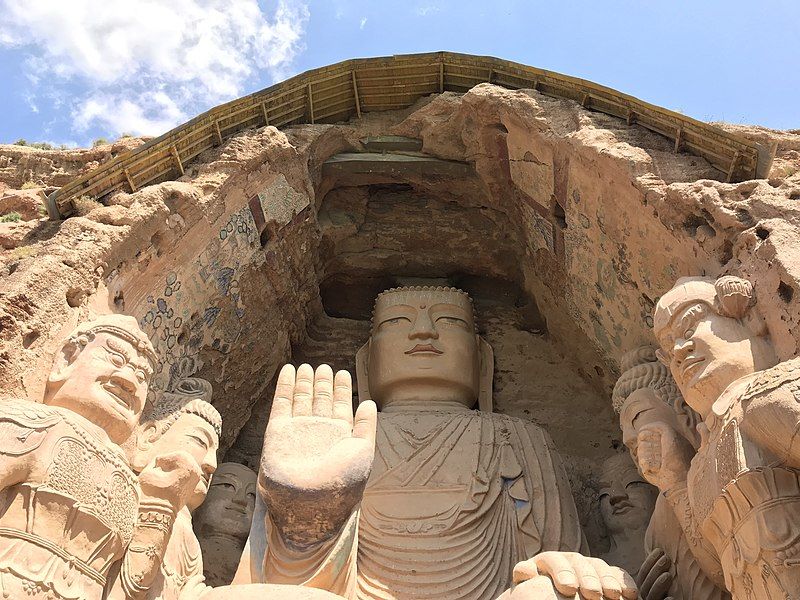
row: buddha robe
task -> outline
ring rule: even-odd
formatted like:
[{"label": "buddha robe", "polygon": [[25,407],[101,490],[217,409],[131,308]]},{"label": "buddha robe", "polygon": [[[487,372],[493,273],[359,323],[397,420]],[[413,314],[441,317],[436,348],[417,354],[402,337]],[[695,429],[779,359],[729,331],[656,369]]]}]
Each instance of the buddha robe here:
[{"label": "buddha robe", "polygon": [[[534,424],[507,416],[473,411],[453,412],[429,412],[380,413],[373,469],[360,506],[336,537],[310,550],[300,551],[287,546],[267,515],[266,521],[267,546],[257,576],[270,583],[293,583],[325,589],[348,598],[400,600],[424,598],[492,600],[510,587],[513,565],[546,550],[585,552],[586,547],[565,471],[548,435]],[[256,548],[251,532],[250,550]]]}]

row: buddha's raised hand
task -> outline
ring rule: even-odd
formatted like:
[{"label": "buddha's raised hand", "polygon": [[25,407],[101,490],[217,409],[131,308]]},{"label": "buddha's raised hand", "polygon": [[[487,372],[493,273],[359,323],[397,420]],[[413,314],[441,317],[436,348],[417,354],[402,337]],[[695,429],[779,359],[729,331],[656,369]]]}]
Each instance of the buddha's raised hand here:
[{"label": "buddha's raised hand", "polygon": [[360,501],[371,469],[374,453],[377,411],[373,401],[362,402],[354,416],[352,408],[352,381],[348,371],[338,371],[335,377],[329,365],[320,365],[315,372],[310,365],[304,364],[297,369],[287,363],[280,372],[264,440],[259,477],[259,490],[267,506],[270,518],[286,540],[300,547],[310,546],[334,535],[346,521]]}]

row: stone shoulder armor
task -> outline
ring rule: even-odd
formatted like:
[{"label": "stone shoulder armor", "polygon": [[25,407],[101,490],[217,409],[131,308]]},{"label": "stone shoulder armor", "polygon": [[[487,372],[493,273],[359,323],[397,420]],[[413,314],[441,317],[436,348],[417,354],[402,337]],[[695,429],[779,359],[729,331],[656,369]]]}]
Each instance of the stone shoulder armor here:
[{"label": "stone shoulder armor", "polygon": [[773,391],[788,385],[795,396],[800,396],[797,391],[800,387],[800,358],[795,358],[790,360],[782,362],[772,368],[756,373],[745,389],[741,396],[741,401],[746,401]]},{"label": "stone shoulder armor", "polygon": [[48,429],[63,421],[63,415],[55,409],[44,405],[26,400],[13,399],[0,402],[0,439],[4,441],[0,446],[0,454],[12,456],[20,456],[28,453],[38,448],[44,440]]}]

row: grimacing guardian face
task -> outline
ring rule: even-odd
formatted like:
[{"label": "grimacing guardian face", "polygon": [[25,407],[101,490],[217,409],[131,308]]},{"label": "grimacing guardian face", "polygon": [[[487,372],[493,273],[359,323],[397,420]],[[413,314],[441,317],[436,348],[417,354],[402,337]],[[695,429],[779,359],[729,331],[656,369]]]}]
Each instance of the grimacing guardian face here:
[{"label": "grimacing guardian face", "polygon": [[440,402],[472,408],[478,397],[480,375],[478,338],[475,332],[472,304],[466,293],[450,288],[400,288],[379,294],[375,304],[372,334],[370,339],[368,380],[370,395],[382,409],[397,403],[404,404]]},{"label": "grimacing guardian face", "polygon": [[255,504],[256,484],[257,474],[250,469],[238,463],[229,462],[221,464],[213,476],[205,502],[197,509],[194,518],[198,533],[201,537],[212,536],[225,536],[237,539],[243,546],[249,534]]},{"label": "grimacing guardian face", "polygon": [[133,318],[120,315],[109,315],[80,327],[65,343],[56,359],[47,383],[44,400],[45,404],[69,409],[106,431],[111,441],[119,445],[129,438],[137,425],[145,404],[149,382],[153,372],[155,356],[149,341]]}]

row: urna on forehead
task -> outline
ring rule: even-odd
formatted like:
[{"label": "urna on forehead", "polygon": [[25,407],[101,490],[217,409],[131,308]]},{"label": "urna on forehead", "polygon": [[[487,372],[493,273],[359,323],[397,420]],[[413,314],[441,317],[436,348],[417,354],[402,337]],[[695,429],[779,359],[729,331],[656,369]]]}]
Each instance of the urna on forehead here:
[{"label": "urna on forehead", "polygon": [[414,286],[394,288],[385,291],[377,296],[374,308],[374,314],[379,314],[382,310],[399,305],[406,305],[418,308],[428,308],[435,304],[451,304],[462,308],[468,315],[473,316],[473,309],[471,297],[465,292],[456,288],[448,287]]}]

